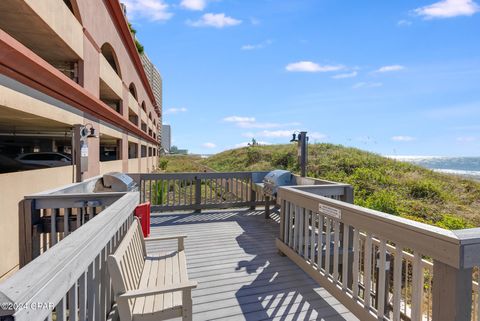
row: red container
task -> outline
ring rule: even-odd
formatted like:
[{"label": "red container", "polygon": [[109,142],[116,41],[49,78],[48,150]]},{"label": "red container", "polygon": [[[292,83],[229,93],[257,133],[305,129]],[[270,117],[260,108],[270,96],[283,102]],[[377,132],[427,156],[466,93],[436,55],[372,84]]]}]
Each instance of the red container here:
[{"label": "red container", "polygon": [[139,218],[144,236],[144,237],[148,237],[150,233],[150,202],[149,202],[138,205],[137,207],[136,207],[134,215]]}]

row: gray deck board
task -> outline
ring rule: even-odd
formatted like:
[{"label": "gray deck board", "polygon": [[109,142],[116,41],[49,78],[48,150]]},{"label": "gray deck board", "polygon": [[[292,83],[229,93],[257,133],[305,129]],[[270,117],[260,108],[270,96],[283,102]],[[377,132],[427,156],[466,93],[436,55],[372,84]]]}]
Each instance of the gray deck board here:
[{"label": "gray deck board", "polygon": [[[197,214],[189,213],[153,214],[151,220],[153,237],[174,234],[187,234],[186,250],[189,278],[198,282],[199,286],[192,292],[194,320],[245,320],[249,321],[264,320],[320,320],[343,321],[358,320],[355,316],[286,257],[279,256],[274,242],[279,230],[278,224],[273,220],[264,220],[262,211],[239,210],[223,211],[207,211]],[[148,244],[148,252],[172,250],[177,246],[172,240],[161,243]]]}]

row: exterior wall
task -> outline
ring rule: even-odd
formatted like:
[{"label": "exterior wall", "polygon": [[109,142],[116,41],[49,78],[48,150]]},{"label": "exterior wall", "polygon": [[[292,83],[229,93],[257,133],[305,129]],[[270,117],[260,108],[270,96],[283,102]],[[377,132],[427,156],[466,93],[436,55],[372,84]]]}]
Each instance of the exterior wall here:
[{"label": "exterior wall", "polygon": [[128,173],[138,173],[140,172],[139,167],[139,159],[129,159],[128,162]]},{"label": "exterior wall", "polygon": [[[140,120],[137,127],[127,120],[129,106],[153,130],[153,120],[159,125],[159,116],[155,108],[158,104],[149,85],[138,57],[129,48],[134,39],[120,30],[126,26],[126,22],[116,16],[111,9],[119,5],[117,0],[76,0],[80,18],[76,19],[61,0],[25,0],[25,2],[78,57],[79,73],[77,83],[63,75],[27,47],[17,43],[20,39],[13,39],[0,29],[0,50],[2,54],[2,63],[7,62],[6,68],[0,65],[0,108],[22,113],[66,129],[70,128],[75,124],[91,124],[99,135],[106,135],[120,140],[120,160],[99,163],[100,138],[89,138],[89,167],[83,178],[91,177],[111,171],[137,172],[151,170],[156,164],[156,157],[140,158],[140,145],[147,145],[155,147],[153,137],[150,139],[140,132]],[[73,176],[71,165],[64,167],[5,174],[0,174],[0,220],[9,224],[0,224],[0,244],[9,244],[2,249],[2,260],[0,260],[0,278],[15,270],[18,264],[18,203],[24,196],[70,183]],[[112,110],[99,100],[100,94],[100,79],[122,99],[123,113],[120,120],[111,117]],[[120,69],[120,75],[116,74],[101,53],[101,46],[107,42],[113,49]],[[138,159],[128,159],[128,141],[133,141],[139,145]],[[135,86],[138,99],[133,98],[128,89],[132,82]],[[62,86],[48,87],[53,77]],[[39,74],[39,70],[45,73],[34,80],[28,73]],[[19,63],[14,53],[31,63]],[[141,102],[145,102],[146,112],[140,109]],[[152,121],[147,118],[151,112]],[[91,107],[87,111],[84,106]]]},{"label": "exterior wall", "polygon": [[53,0],[47,1],[29,0],[25,0],[26,4],[32,8],[50,27],[55,33],[61,37],[68,46],[81,58],[83,58],[83,30],[82,26],[66,6],[61,1]]},{"label": "exterior wall", "polygon": [[2,258],[0,261],[0,279],[6,277],[17,269],[19,258],[19,242],[18,233],[19,229],[18,208],[18,203],[22,200],[24,196],[72,183],[73,174],[73,170],[72,166],[61,167],[4,174],[0,174],[0,186],[2,187],[0,197],[2,224],[0,224],[0,242],[2,245]]},{"label": "exterior wall", "polygon": [[102,175],[109,172],[122,172],[123,170],[123,161],[121,160],[115,160],[117,161],[100,162],[100,174]]}]

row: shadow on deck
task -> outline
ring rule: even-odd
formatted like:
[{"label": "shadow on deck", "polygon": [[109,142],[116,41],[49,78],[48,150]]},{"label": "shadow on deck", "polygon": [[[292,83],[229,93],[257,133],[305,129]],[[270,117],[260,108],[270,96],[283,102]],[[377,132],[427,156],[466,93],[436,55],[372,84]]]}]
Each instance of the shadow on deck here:
[{"label": "shadow on deck", "polygon": [[[189,277],[200,284],[193,294],[193,305],[194,320],[351,320],[358,320],[340,303],[287,258],[279,255],[275,246],[275,241],[279,228],[275,220],[265,220],[263,211],[237,210],[233,211],[206,211],[200,214],[190,213],[179,213],[151,215],[152,236],[175,234],[187,234],[186,249]],[[166,242],[161,244],[153,244],[147,249],[151,251],[173,249],[175,244]]]}]

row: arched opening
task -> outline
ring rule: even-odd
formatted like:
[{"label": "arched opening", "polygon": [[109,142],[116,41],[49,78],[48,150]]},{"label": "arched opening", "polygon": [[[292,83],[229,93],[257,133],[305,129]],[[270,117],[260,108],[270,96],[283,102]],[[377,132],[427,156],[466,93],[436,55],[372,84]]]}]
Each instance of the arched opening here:
[{"label": "arched opening", "polygon": [[142,110],[145,112],[146,112],[146,105],[144,101],[143,101],[141,105]]},{"label": "arched opening", "polygon": [[117,74],[117,75],[121,77],[121,72],[116,54],[115,53],[112,46],[108,43],[106,43],[102,45],[101,50],[102,55],[103,55],[113,69]]},{"label": "arched opening", "polygon": [[149,116],[149,118],[152,122],[152,113],[150,112],[148,118]]},{"label": "arched opening", "polygon": [[63,1],[68,8],[79,22],[81,23],[81,18],[79,9],[77,4],[75,0],[63,0]]},{"label": "arched opening", "polygon": [[138,98],[136,88],[134,84],[135,83],[131,83],[129,87],[129,91],[136,100],[138,100]]}]

